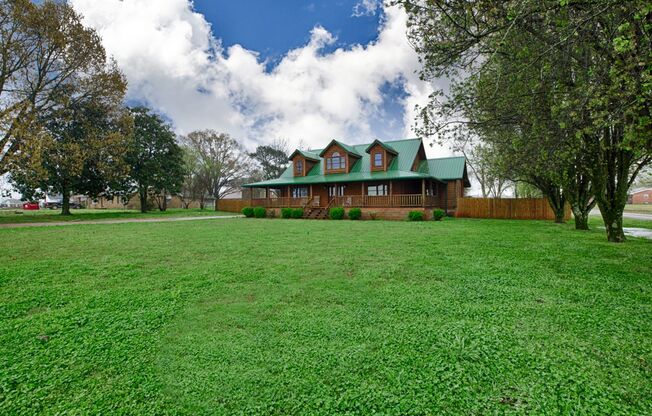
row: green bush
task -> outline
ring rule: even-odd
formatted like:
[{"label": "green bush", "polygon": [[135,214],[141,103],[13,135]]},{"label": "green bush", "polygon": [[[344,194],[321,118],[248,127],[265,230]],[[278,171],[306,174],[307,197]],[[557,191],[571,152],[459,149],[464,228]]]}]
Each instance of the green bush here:
[{"label": "green bush", "polygon": [[301,208],[296,208],[294,209],[293,209],[291,214],[292,218],[297,219],[303,218],[304,212],[305,211]]},{"label": "green bush", "polygon": [[292,218],[293,210],[292,208],[282,208],[281,211],[281,216],[282,218],[287,219]]},{"label": "green bush", "polygon": [[433,218],[435,221],[439,221],[447,215],[443,209],[434,209],[433,212]]},{"label": "green bush", "polygon": [[424,217],[424,213],[421,211],[410,211],[408,215],[409,222],[410,221],[423,221]]},{"label": "green bush", "polygon": [[266,216],[266,209],[263,207],[256,207],[253,209],[254,213],[254,217],[259,218],[265,218]]},{"label": "green bush", "polygon": [[350,220],[359,220],[361,217],[362,212],[360,208],[351,208],[348,213],[348,216]]},{"label": "green bush", "polygon": [[254,209],[251,207],[244,207],[241,211],[243,215],[244,215],[249,218],[254,216]]},{"label": "green bush", "polygon": [[330,208],[329,213],[329,215],[330,219],[335,220],[339,220],[343,219],[345,213],[344,208],[338,207],[334,207],[336,208]]}]

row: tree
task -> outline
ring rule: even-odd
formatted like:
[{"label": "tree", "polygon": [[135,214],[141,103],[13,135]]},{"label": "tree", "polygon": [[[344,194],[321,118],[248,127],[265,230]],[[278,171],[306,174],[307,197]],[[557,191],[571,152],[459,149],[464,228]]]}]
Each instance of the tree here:
[{"label": "tree", "polygon": [[185,209],[189,208],[190,203],[195,200],[199,201],[199,207],[203,210],[205,206],[205,200],[209,186],[208,182],[200,169],[199,156],[195,150],[187,146],[182,146],[185,172],[184,179],[179,196]]},{"label": "tree", "polygon": [[58,90],[57,104],[39,114],[38,125],[43,126],[36,140],[25,141],[19,150],[12,157],[12,180],[27,197],[42,192],[61,193],[62,197],[62,215],[70,215],[70,197],[73,192],[96,198],[128,173],[128,167],[122,158],[131,140],[132,120],[128,112],[124,110],[121,104],[126,88],[126,82],[118,70],[113,67],[105,71],[100,71],[92,76],[78,79],[76,85],[68,84]]},{"label": "tree", "polygon": [[183,184],[184,174],[184,165],[182,148],[176,143],[176,137],[170,125],[163,121],[160,116],[143,107],[138,107],[130,109],[134,119],[134,140],[126,154],[125,158],[131,169],[130,178],[130,186],[139,196],[141,213],[149,210],[149,196],[155,199],[160,210],[164,211],[167,207],[166,200],[168,193],[177,194]]},{"label": "tree", "polygon": [[[27,0],[0,0],[0,174],[7,172],[12,164],[11,159],[25,144],[33,150],[47,144],[27,143],[47,138],[42,133],[44,126],[40,123],[61,104],[62,91],[79,83],[79,79],[103,71],[107,64],[107,58],[99,37],[94,30],[84,27],[79,16],[67,2],[47,0],[38,3]],[[83,99],[81,94],[69,99]]]},{"label": "tree", "polygon": [[481,192],[483,198],[501,198],[510,185],[510,181],[500,172],[496,169],[496,156],[492,148],[488,145],[481,142],[475,143],[465,140],[456,149],[462,153],[467,160],[467,163],[480,186]]},{"label": "tree", "polygon": [[[436,120],[442,109],[467,109],[478,97],[476,87],[484,83],[485,99],[482,120],[486,131],[495,126],[509,126],[525,146],[519,154],[534,156],[534,175],[543,179],[542,190],[553,204],[567,197],[580,217],[576,225],[583,226],[583,212],[588,212],[595,202],[600,207],[609,241],[623,241],[622,216],[627,190],[640,170],[651,161],[652,139],[649,103],[652,86],[650,22],[652,10],[647,0],[620,1],[512,0],[497,2],[488,0],[416,1],[399,1],[409,13],[409,37],[419,53],[424,66],[420,76],[426,80],[441,76],[450,76],[457,91],[444,106],[439,94],[433,96],[428,106],[421,110],[424,132],[439,130]],[[460,122],[468,112],[459,110]],[[497,99],[497,103],[492,105],[489,98]]]},{"label": "tree", "polygon": [[254,152],[249,153],[249,156],[262,172],[262,180],[266,180],[278,178],[286,169],[288,165],[288,159],[289,149],[286,141],[281,140],[277,140],[270,145],[261,145],[256,148]]},{"label": "tree", "polygon": [[183,138],[184,142],[196,154],[198,159],[200,176],[204,178],[207,193],[218,200],[239,189],[247,175],[252,169],[252,165],[247,155],[242,149],[238,142],[226,134],[210,130],[194,131]]}]

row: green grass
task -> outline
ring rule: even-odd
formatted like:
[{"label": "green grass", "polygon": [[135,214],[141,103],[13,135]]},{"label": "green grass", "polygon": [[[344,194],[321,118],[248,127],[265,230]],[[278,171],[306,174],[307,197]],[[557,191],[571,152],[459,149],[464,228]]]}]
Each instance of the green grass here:
[{"label": "green grass", "polygon": [[[627,218],[623,218],[623,226],[626,228],[643,228],[652,229],[652,220],[644,220]],[[598,215],[589,217],[589,224],[591,228],[597,229],[603,232],[605,227],[602,218]]]},{"label": "green grass", "polygon": [[631,204],[627,204],[625,208],[626,213],[627,212],[637,213],[648,214],[652,214],[652,204],[645,205],[637,204],[635,205]]},{"label": "green grass", "polygon": [[79,209],[71,210],[72,215],[68,216],[61,216],[59,210],[49,210],[43,209],[35,211],[27,211],[20,209],[2,209],[0,212],[0,224],[23,223],[57,222],[62,221],[70,222],[144,218],[177,217],[211,216],[216,215],[234,215],[231,213],[217,212],[211,209],[199,210],[201,209],[169,209],[164,212],[153,210],[146,213],[142,213],[136,210],[120,209]]},{"label": "green grass", "polygon": [[541,222],[449,219],[442,222],[322,221],[229,219],[187,222],[9,229],[0,229],[0,414],[397,414],[652,414],[652,240],[634,239],[621,245],[606,243],[603,231],[578,232],[570,226]]}]

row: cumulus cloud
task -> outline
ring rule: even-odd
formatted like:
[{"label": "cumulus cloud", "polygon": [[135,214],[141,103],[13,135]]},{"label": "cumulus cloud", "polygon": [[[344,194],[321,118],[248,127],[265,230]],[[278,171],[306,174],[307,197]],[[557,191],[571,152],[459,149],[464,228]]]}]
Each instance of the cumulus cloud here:
[{"label": "cumulus cloud", "polygon": [[367,16],[371,16],[376,14],[381,5],[381,0],[361,0],[354,5],[352,16],[356,17]]},{"label": "cumulus cloud", "polygon": [[[377,39],[366,45],[357,45],[325,52],[324,48],[337,40],[325,27],[317,26],[312,29],[309,40],[305,45],[287,52],[273,68],[268,69],[257,53],[236,45],[226,48],[213,36],[210,25],[201,14],[195,12],[189,0],[148,0],[71,0],[73,7],[83,15],[85,23],[96,29],[101,36],[108,53],[114,56],[129,81],[129,98],[144,102],[171,118],[180,134],[205,127],[227,132],[250,147],[284,137],[294,144],[301,142],[316,147],[335,137],[350,143],[365,142],[383,134],[369,122],[378,116],[384,103],[383,85],[399,83],[407,93],[400,103],[404,109],[404,137],[413,137],[413,105],[425,102],[433,87],[419,80],[415,72],[419,68],[416,55],[406,40],[406,17],[403,11],[394,7],[385,9]],[[445,150],[439,149],[434,154],[445,154]]]}]

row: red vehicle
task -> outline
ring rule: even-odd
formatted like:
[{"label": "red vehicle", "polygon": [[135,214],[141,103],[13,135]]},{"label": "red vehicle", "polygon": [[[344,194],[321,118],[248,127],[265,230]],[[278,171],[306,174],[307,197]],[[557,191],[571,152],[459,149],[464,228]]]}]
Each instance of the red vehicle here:
[{"label": "red vehicle", "polygon": [[40,208],[38,203],[30,202],[25,202],[23,205],[23,210],[39,210]]}]

